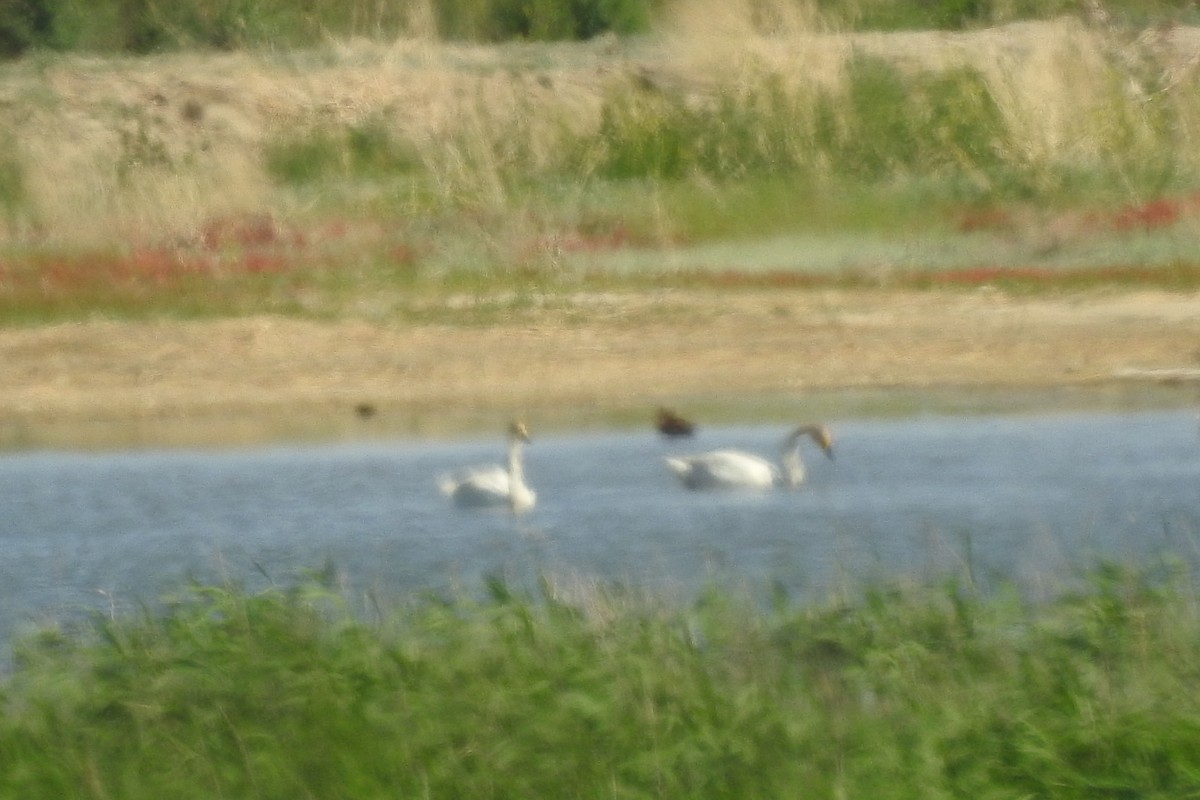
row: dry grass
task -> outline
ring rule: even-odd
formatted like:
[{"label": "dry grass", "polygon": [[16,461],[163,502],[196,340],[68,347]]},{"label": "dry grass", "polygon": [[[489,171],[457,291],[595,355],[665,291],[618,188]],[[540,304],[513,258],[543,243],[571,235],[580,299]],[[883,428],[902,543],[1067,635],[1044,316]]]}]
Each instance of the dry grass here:
[{"label": "dry grass", "polygon": [[[427,22],[414,17],[414,38],[385,45],[358,42],[335,44],[321,52],[287,54],[178,54],[133,60],[56,57],[11,64],[0,81],[0,119],[15,134],[29,202],[0,228],[0,240],[10,245],[119,246],[134,241],[187,238],[210,218],[251,211],[302,218],[313,199],[274,184],[263,169],[263,148],[282,134],[380,121],[398,138],[413,144],[436,192],[452,203],[481,204],[518,218],[522,211],[506,177],[515,169],[535,172],[557,159],[565,135],[594,130],[603,102],[615,92],[648,86],[692,96],[699,103],[733,87],[751,88],[766,75],[780,75],[801,97],[842,85],[848,60],[864,53],[925,70],[968,66],[983,73],[1025,160],[1088,163],[1111,156],[1134,162],[1159,145],[1150,106],[1172,105],[1181,141],[1195,142],[1200,128],[1200,104],[1180,89],[1195,70],[1195,31],[1180,28],[1134,43],[1070,19],[964,33],[848,34],[816,30],[812,9],[783,3],[766,6],[773,36],[763,36],[748,4],[694,0],[681,6],[675,24],[654,41],[490,46],[431,44]],[[1176,154],[1182,163],[1195,167],[1200,157],[1191,151]]]}]

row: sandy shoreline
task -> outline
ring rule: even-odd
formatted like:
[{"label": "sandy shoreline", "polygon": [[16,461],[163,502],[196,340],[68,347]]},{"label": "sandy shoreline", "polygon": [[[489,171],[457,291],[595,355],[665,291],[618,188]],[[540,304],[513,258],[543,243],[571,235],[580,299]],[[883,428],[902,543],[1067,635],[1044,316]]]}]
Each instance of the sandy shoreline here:
[{"label": "sandy shoreline", "polygon": [[1113,290],[1081,294],[1027,297],[985,289],[959,292],[906,292],[861,290],[683,291],[578,296],[524,307],[487,326],[361,321],[321,321],[276,317],[176,322],[84,322],[0,331],[0,443],[9,447],[59,442],[117,425],[132,426],[153,442],[156,430],[190,422],[208,426],[214,440],[273,439],[272,424],[286,417],[327,418],[340,426],[364,405],[386,416],[431,419],[547,414],[571,407],[637,411],[680,398],[854,390],[1097,386],[1117,381],[1181,382],[1187,398],[1200,361],[1200,294]]}]

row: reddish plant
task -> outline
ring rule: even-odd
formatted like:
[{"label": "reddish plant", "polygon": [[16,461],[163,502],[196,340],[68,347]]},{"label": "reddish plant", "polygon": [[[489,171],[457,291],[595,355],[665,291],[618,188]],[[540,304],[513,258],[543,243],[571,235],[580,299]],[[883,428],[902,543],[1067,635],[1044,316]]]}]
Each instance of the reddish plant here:
[{"label": "reddish plant", "polygon": [[286,238],[283,232],[270,214],[261,213],[242,216],[227,216],[214,218],[208,221],[201,227],[200,238],[202,245],[209,250],[218,250],[233,247],[239,247],[243,249],[256,249],[277,245]]},{"label": "reddish plant", "polygon": [[1043,283],[1056,279],[1061,273],[1046,269],[1029,267],[1013,268],[991,266],[952,270],[935,273],[931,276],[933,284],[984,285],[1004,281],[1015,281]]},{"label": "reddish plant", "polygon": [[962,232],[973,232],[1011,229],[1014,224],[1013,216],[1009,211],[999,208],[970,209],[959,218],[957,228]]},{"label": "reddish plant", "polygon": [[243,255],[242,266],[245,272],[251,274],[277,274],[285,271],[288,264],[281,256],[250,252]]},{"label": "reddish plant", "polygon": [[1173,226],[1178,222],[1181,216],[1181,203],[1177,200],[1163,198],[1136,205],[1128,206],[1117,212],[1113,218],[1113,226],[1117,231],[1126,232],[1140,229],[1147,232]]},{"label": "reddish plant", "polygon": [[393,245],[388,252],[388,256],[392,263],[401,266],[410,267],[415,265],[418,260],[418,253],[414,247],[404,242]]},{"label": "reddish plant", "polygon": [[342,219],[336,219],[326,223],[322,231],[324,238],[331,240],[339,240],[343,239],[348,235],[349,229],[348,223]]}]

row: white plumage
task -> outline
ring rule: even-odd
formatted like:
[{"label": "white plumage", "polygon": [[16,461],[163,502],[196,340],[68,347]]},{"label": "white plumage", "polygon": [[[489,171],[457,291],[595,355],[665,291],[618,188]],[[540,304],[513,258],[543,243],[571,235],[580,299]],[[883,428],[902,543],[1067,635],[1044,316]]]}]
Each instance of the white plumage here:
[{"label": "white plumage", "polygon": [[795,488],[804,482],[806,475],[799,451],[800,439],[809,436],[829,458],[833,458],[833,437],[824,425],[814,424],[797,427],[785,438],[781,446],[780,463],[776,465],[757,455],[733,449],[721,449],[693,455],[665,458],[667,465],[679,478],[686,488],[697,490],[740,488],[751,489],[766,489],[779,485]]},{"label": "white plumage", "polygon": [[442,475],[438,480],[439,489],[458,506],[466,508],[492,508],[507,507],[516,514],[530,510],[536,504],[536,494],[525,482],[523,466],[523,444],[530,441],[527,427],[521,422],[515,422],[510,425],[508,433],[508,467],[497,464],[467,467]]}]

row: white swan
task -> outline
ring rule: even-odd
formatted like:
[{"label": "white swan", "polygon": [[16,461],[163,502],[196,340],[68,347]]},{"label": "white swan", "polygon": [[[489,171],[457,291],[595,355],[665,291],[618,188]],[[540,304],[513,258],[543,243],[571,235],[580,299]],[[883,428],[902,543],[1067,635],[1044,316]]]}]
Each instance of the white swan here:
[{"label": "white swan", "polygon": [[531,440],[526,425],[520,421],[511,423],[508,432],[508,468],[498,464],[467,467],[441,476],[438,480],[439,489],[458,506],[468,508],[494,508],[507,506],[513,513],[521,513],[532,509],[536,501],[536,493],[525,483],[523,467],[522,446]]},{"label": "white swan", "polygon": [[698,490],[736,488],[766,489],[778,485],[795,488],[805,481],[805,469],[799,453],[800,441],[804,436],[809,436],[829,458],[833,458],[833,436],[824,425],[812,424],[797,427],[784,439],[781,446],[780,465],[776,466],[760,456],[738,450],[724,449],[688,456],[665,458],[667,465],[679,478],[686,488]]}]

